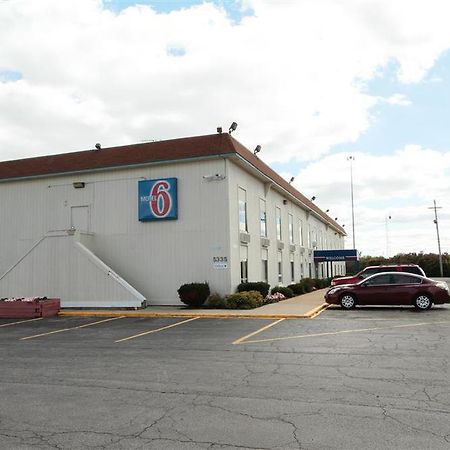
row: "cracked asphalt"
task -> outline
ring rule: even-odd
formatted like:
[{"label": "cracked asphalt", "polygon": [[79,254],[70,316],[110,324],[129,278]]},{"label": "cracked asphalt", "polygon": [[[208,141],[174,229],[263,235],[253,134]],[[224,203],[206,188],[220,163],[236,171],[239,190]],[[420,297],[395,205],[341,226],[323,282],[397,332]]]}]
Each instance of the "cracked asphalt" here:
[{"label": "cracked asphalt", "polygon": [[[0,318],[0,449],[375,449],[450,449],[450,306],[440,306],[423,313],[417,313],[408,308],[360,308],[350,311],[329,308],[313,320],[284,320],[234,345],[235,341],[271,324],[274,320],[218,319],[197,319],[178,325],[182,318],[121,318],[81,328],[77,327],[100,321],[96,318],[82,317],[49,318],[12,325],[18,320]],[[116,341],[160,328],[165,329],[120,342]]]}]

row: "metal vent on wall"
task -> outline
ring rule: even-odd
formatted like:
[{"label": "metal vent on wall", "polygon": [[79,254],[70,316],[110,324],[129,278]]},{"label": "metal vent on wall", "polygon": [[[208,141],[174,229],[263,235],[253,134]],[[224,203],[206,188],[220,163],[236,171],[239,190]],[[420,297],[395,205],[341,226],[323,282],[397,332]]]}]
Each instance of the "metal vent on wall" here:
[{"label": "metal vent on wall", "polygon": [[250,241],[250,234],[244,232],[240,232],[239,238],[240,236],[240,242],[245,243],[249,243]]},{"label": "metal vent on wall", "polygon": [[270,240],[269,238],[261,237],[261,245],[262,247],[266,247],[270,246]]}]

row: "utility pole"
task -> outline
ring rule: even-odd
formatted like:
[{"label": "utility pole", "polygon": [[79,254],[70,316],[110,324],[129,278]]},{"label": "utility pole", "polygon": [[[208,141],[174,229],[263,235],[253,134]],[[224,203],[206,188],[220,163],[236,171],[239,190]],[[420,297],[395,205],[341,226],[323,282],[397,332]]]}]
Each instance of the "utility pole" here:
[{"label": "utility pole", "polygon": [[435,218],[434,222],[436,226],[437,237],[439,256],[439,260],[440,272],[442,278],[443,276],[443,267],[441,250],[439,233],[438,220],[437,209],[441,209],[443,207],[440,207],[436,206],[436,202],[434,199],[434,206],[432,207],[427,208],[430,209],[434,209],[435,217]]},{"label": "utility pole", "polygon": [[354,156],[350,156],[346,158],[348,159],[346,160],[350,161],[350,170],[351,190],[351,199],[352,219],[352,231],[353,245],[353,249],[356,249],[355,242],[355,234],[354,213],[354,204],[353,183],[353,176],[352,165],[355,158]]}]

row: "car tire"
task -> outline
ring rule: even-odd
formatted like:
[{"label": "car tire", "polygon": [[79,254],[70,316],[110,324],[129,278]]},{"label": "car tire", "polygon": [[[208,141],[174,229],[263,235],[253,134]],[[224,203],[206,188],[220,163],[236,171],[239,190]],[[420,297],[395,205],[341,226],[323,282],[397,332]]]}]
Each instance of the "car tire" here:
[{"label": "car tire", "polygon": [[413,303],[415,308],[418,310],[427,310],[431,308],[432,304],[432,300],[429,295],[424,294],[420,294],[415,298]]},{"label": "car tire", "polygon": [[353,309],[356,305],[356,298],[351,294],[345,293],[347,294],[343,294],[340,298],[340,304],[343,309],[348,309],[346,310]]}]

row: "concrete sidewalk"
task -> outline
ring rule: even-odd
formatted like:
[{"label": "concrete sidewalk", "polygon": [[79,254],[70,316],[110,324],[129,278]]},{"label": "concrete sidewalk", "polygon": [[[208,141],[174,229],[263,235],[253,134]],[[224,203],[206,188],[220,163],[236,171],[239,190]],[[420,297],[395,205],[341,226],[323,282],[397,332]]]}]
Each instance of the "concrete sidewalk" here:
[{"label": "concrete sidewalk", "polygon": [[109,317],[123,316],[128,317],[189,317],[224,318],[313,318],[328,306],[324,301],[324,295],[327,289],[322,289],[276,303],[249,310],[206,309],[193,309],[182,306],[151,306],[141,309],[133,311],[127,310],[108,309],[98,310],[81,310],[63,309],[59,314],[60,316]]}]

